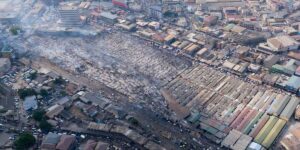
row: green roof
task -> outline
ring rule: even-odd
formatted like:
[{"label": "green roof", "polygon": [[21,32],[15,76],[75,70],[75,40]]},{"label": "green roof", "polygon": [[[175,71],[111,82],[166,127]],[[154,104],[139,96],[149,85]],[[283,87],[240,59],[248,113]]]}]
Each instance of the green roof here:
[{"label": "green roof", "polygon": [[268,134],[272,129],[275,124],[278,120],[278,118],[273,116],[270,116],[270,119],[268,121],[260,131],[256,137],[255,137],[254,141],[257,143],[261,144],[265,138],[266,138]]},{"label": "green roof", "polygon": [[270,132],[267,136],[262,143],[262,144],[265,148],[269,148],[272,144],[282,129],[286,123],[286,121],[281,119],[279,119],[274,126]]}]

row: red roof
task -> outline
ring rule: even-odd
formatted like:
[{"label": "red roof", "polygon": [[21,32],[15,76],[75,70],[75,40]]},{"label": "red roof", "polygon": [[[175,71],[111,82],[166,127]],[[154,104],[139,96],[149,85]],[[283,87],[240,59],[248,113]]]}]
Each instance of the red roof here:
[{"label": "red roof", "polygon": [[117,6],[125,8],[128,8],[127,3],[126,5],[125,0],[120,1],[122,0],[112,0],[112,3]]}]

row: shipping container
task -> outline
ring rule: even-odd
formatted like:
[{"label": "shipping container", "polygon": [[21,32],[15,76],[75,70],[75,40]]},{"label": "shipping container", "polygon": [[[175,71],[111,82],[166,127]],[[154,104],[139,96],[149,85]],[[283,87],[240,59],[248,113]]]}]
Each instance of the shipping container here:
[{"label": "shipping container", "polygon": [[264,126],[259,132],[255,138],[254,141],[257,143],[261,144],[268,134],[272,129],[278,120],[278,118],[273,116],[270,116],[270,118],[266,124]]},{"label": "shipping container", "polygon": [[263,115],[265,113],[261,112],[258,112],[256,116],[252,119],[242,131],[244,134],[249,134],[251,130],[254,126],[259,120]]},{"label": "shipping container", "polygon": [[249,136],[254,137],[252,138],[256,137],[260,130],[262,129],[269,119],[269,115],[265,114],[264,114],[261,119],[260,119],[256,125],[251,131],[249,134]]},{"label": "shipping container", "polygon": [[262,143],[263,146],[268,149],[272,144],[283,128],[285,126],[286,122],[285,120],[279,119],[274,126],[267,136]]},{"label": "shipping container", "polygon": [[299,98],[295,97],[292,97],[289,102],[281,113],[280,116],[280,118],[285,120],[288,121],[294,112],[296,108],[299,103]]}]

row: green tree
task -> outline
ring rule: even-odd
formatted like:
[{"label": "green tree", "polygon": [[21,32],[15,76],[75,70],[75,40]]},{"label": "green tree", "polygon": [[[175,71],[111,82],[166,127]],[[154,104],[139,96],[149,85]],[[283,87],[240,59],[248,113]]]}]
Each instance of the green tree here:
[{"label": "green tree", "polygon": [[34,136],[30,133],[29,133],[25,132],[27,133],[22,133],[19,137],[14,143],[15,148],[18,150],[23,150],[28,149],[33,146],[36,142],[36,140]]},{"label": "green tree", "polygon": [[45,113],[45,111],[40,109],[41,110],[35,110],[33,113],[33,119],[40,122],[41,121],[43,120]]},{"label": "green tree", "polygon": [[38,95],[37,94],[37,93],[34,89],[28,88],[23,88],[25,89],[20,89],[18,90],[18,94],[21,99],[23,99],[28,96]]},{"label": "green tree", "polygon": [[40,90],[40,95],[43,97],[47,97],[49,94],[47,90],[43,89]]},{"label": "green tree", "polygon": [[133,117],[129,118],[128,120],[132,125],[137,126],[139,125],[139,121]]},{"label": "green tree", "polygon": [[55,79],[53,83],[59,85],[66,83],[65,82],[65,81],[60,75],[59,77]]},{"label": "green tree", "polygon": [[60,95],[63,96],[67,96],[68,95],[66,91],[62,90],[61,92],[60,90]]},{"label": "green tree", "polygon": [[18,35],[18,31],[22,30],[19,28],[21,27],[14,26],[10,28],[10,32],[14,35]]},{"label": "green tree", "polygon": [[30,74],[29,79],[33,80],[37,78],[37,72],[34,72]]},{"label": "green tree", "polygon": [[52,125],[49,123],[48,123],[46,119],[42,119],[42,120],[39,124],[40,129],[44,132],[48,132],[52,129]]}]

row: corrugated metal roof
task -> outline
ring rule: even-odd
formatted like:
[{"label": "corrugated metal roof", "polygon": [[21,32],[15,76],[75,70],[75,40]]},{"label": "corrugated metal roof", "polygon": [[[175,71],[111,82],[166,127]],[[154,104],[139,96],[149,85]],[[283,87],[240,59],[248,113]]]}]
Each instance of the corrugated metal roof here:
[{"label": "corrugated metal roof", "polygon": [[286,121],[285,120],[279,119],[274,126],[270,132],[267,136],[262,143],[262,144],[265,148],[269,148],[276,138],[286,123]]},{"label": "corrugated metal roof", "polygon": [[234,150],[245,150],[252,140],[252,137],[248,136],[249,135],[242,134],[242,135],[234,145],[232,148]]},{"label": "corrugated metal roof", "polygon": [[299,103],[299,98],[295,97],[292,97],[291,99],[284,109],[280,115],[280,118],[285,120],[288,121],[290,117],[291,117],[294,112],[296,108]]},{"label": "corrugated metal roof", "polygon": [[234,129],[229,132],[229,133],[222,142],[221,144],[222,146],[231,147],[233,146],[242,134],[242,133]]},{"label": "corrugated metal roof", "polygon": [[261,144],[271,130],[275,124],[278,120],[278,118],[273,116],[270,116],[270,119],[268,121],[260,131],[256,137],[255,137],[254,141]]},{"label": "corrugated metal roof", "polygon": [[243,130],[243,133],[248,134],[251,130],[253,127],[258,121],[262,116],[264,113],[263,112],[259,112],[247,125]]},{"label": "corrugated metal roof", "polygon": [[300,87],[300,77],[293,75],[293,77],[292,75],[286,83],[285,82],[286,86],[296,89],[299,89]]},{"label": "corrugated metal roof", "polygon": [[101,15],[101,17],[107,18],[112,20],[117,19],[117,16],[112,14],[108,12],[103,12],[99,15]]},{"label": "corrugated metal roof", "polygon": [[268,113],[273,115],[276,116],[280,115],[280,114],[284,109],[285,107],[288,103],[290,99],[290,96],[286,95],[284,97],[280,96],[282,97],[277,97],[276,101],[274,101],[274,102],[271,106],[269,111],[268,109]]}]

